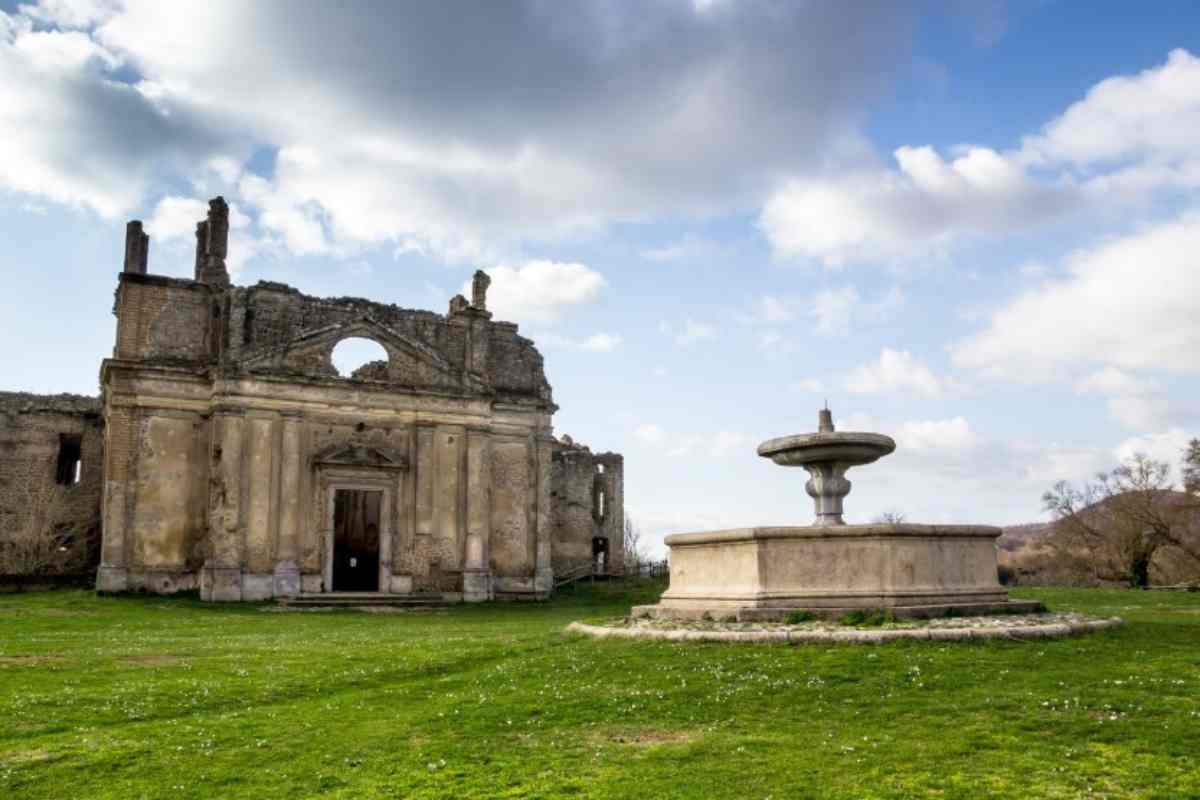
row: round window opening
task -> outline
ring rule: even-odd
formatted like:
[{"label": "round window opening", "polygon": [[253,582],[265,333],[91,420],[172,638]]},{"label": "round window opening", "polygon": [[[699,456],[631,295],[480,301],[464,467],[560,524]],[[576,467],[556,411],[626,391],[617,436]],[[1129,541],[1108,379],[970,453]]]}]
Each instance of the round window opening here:
[{"label": "round window opening", "polygon": [[386,375],[388,356],[387,352],[378,342],[360,337],[352,337],[340,341],[332,351],[331,361],[339,376],[349,378],[372,379],[383,379]]}]

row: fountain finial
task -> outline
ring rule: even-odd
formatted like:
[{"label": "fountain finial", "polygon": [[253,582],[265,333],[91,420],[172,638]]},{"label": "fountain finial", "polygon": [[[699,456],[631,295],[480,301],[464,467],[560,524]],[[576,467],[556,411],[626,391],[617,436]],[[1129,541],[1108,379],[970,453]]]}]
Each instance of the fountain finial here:
[{"label": "fountain finial", "polygon": [[818,432],[823,433],[827,433],[835,431],[831,412],[826,402],[826,408],[819,410],[819,417]]}]

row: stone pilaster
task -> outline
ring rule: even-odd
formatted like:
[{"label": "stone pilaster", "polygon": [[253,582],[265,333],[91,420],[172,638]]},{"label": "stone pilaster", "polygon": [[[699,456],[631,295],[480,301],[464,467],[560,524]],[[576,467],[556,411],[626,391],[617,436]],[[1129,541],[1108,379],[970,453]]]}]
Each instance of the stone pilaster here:
[{"label": "stone pilaster", "polygon": [[491,578],[487,550],[490,537],[491,509],[490,436],[487,430],[469,429],[467,445],[467,485],[466,489],[467,515],[467,532],[463,571],[463,592],[465,602],[480,602],[491,599]]},{"label": "stone pilaster", "polygon": [[553,439],[548,437],[536,439],[536,502],[535,521],[536,543],[536,562],[534,588],[539,595],[547,596],[553,591],[552,544],[551,483],[553,450],[555,443]]},{"label": "stone pilaster", "polygon": [[129,590],[126,540],[127,520],[127,487],[133,432],[131,409],[123,406],[112,408],[105,417],[105,442],[104,493],[102,497],[102,532],[101,563],[98,570],[96,588],[101,594],[122,592]]},{"label": "stone pilaster", "polygon": [[274,571],[274,594],[279,597],[300,593],[299,551],[303,514],[301,503],[302,470],[304,466],[301,448],[302,424],[297,414],[285,414],[282,418],[279,475],[279,519],[276,546],[276,563]]},{"label": "stone pilaster", "polygon": [[209,495],[209,555],[201,574],[201,599],[215,601],[242,601],[242,570],[241,491],[242,447],[244,420],[239,412],[225,410],[215,413],[213,419],[213,440],[211,473]]}]

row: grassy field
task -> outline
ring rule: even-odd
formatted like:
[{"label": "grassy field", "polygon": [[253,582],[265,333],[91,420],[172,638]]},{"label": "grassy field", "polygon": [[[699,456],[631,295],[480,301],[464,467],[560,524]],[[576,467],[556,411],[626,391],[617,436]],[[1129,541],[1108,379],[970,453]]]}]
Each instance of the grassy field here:
[{"label": "grassy field", "polygon": [[1044,599],[1051,608],[1123,616],[1129,624],[1117,631],[1069,640],[954,644],[916,642],[869,646],[728,645],[595,640],[561,634],[568,621],[611,617],[653,597],[658,586],[597,585],[547,604],[476,607],[387,615],[356,612],[271,613],[258,606],[216,607],[186,599],[105,598],[69,591],[0,597],[0,798],[461,797],[771,797],[1200,797],[1200,594],[1025,589],[1015,595]]}]

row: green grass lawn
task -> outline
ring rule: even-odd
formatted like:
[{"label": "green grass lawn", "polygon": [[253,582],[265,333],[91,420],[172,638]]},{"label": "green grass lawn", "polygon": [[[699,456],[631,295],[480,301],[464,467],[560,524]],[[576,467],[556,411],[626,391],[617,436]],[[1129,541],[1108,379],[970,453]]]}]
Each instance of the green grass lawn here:
[{"label": "green grass lawn", "polygon": [[659,586],[598,585],[544,604],[488,605],[389,615],[352,612],[269,613],[258,606],[217,607],[186,599],[104,598],[72,591],[0,596],[0,798],[461,797],[1140,797],[1200,797],[1200,594],[1024,589],[1013,596],[1043,599],[1052,609],[1123,616],[1125,627],[1083,638],[1049,641],[970,643],[900,642],[877,646],[790,646],[594,640],[561,633],[570,620],[609,618],[653,597]]}]

